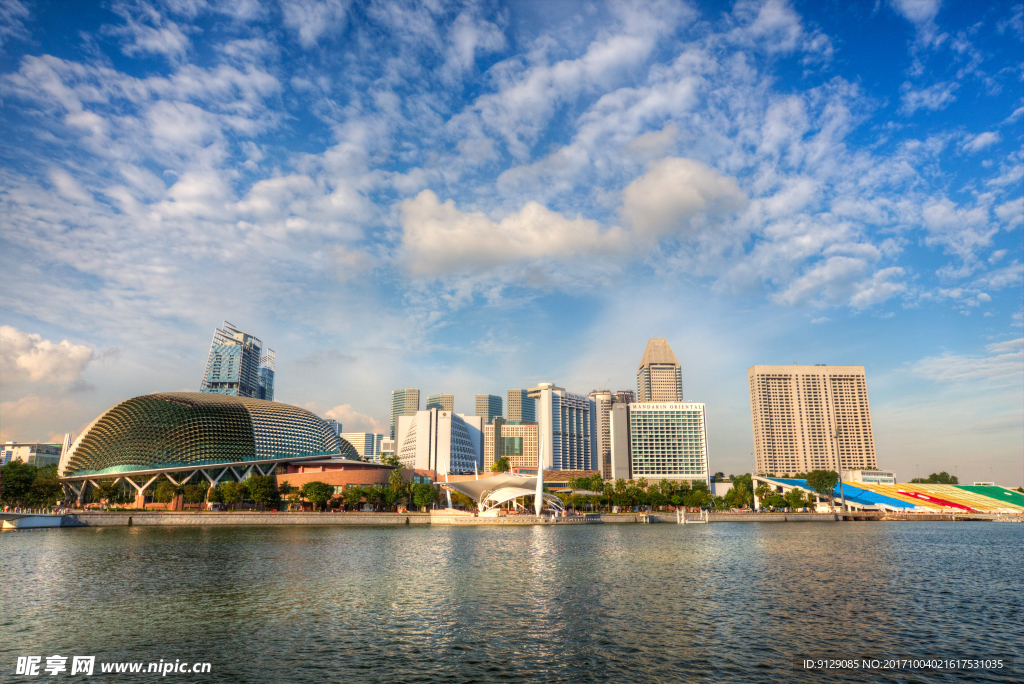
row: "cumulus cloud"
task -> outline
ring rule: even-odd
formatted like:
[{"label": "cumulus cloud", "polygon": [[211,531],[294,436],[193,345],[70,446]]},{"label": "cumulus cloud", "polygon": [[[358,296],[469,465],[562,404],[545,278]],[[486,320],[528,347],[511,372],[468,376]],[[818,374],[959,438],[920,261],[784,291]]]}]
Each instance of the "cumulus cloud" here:
[{"label": "cumulus cloud", "polygon": [[699,214],[713,217],[737,212],[747,204],[747,198],[733,178],[726,177],[698,161],[681,158],[667,158],[652,164],[649,171],[629,184],[624,190],[621,214],[625,222],[631,226],[636,237],[657,239],[671,233],[687,233],[694,229],[690,220]]},{"label": "cumulus cloud", "polygon": [[68,339],[57,343],[44,339],[39,335],[26,333],[11,326],[0,326],[0,365],[4,383],[23,381],[49,383],[70,383],[80,380],[82,372],[94,356],[94,350],[88,346],[71,343]]},{"label": "cumulus cloud", "polygon": [[535,202],[528,202],[518,211],[497,221],[491,219],[482,212],[462,212],[451,199],[441,203],[432,191],[424,190],[415,197],[401,202],[402,256],[412,275],[438,275],[447,273],[476,272],[526,259],[567,258],[583,254],[605,253],[628,247],[624,232],[619,228],[603,230],[597,222],[579,217],[570,219]]},{"label": "cumulus cloud", "polygon": [[567,259],[578,256],[617,253],[628,259],[633,251],[645,247],[670,234],[685,236],[695,233],[696,228],[692,221],[698,215],[711,218],[734,212],[745,206],[747,199],[734,179],[723,176],[706,165],[691,159],[667,158],[653,164],[647,172],[628,185],[622,192],[621,216],[629,229],[614,226],[605,229],[597,222],[577,215],[573,220],[536,202],[527,202],[520,210],[495,221],[482,212],[462,212],[450,198],[442,204],[432,191],[426,190],[401,203],[402,257],[413,275],[435,275],[458,272],[479,272],[497,266],[526,260]]},{"label": "cumulus cloud", "polygon": [[1024,376],[1024,337],[987,345],[988,354],[984,356],[950,354],[922,359],[912,366],[912,371],[918,376],[932,380],[948,382],[977,381],[997,382],[1001,384],[1019,383]]},{"label": "cumulus cloud", "polygon": [[366,432],[390,435],[390,426],[373,417],[356,411],[350,404],[342,404],[325,412],[324,416],[342,423],[343,432]]}]

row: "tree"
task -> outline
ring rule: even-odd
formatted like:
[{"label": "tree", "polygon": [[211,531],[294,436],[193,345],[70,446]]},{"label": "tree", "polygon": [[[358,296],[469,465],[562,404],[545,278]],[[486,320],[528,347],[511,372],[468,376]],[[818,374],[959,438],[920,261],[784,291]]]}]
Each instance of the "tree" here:
[{"label": "tree", "polygon": [[171,502],[177,494],[178,487],[169,481],[163,480],[157,484],[154,496],[155,501],[166,504]]},{"label": "tree", "polygon": [[203,484],[189,484],[184,486],[183,498],[186,503],[193,504],[201,503],[205,497],[208,486],[204,480]]},{"label": "tree", "polygon": [[212,503],[224,503],[224,492],[222,483],[210,488],[208,500]]},{"label": "tree", "polygon": [[763,503],[768,506],[775,508],[781,508],[787,505],[787,500],[777,493],[772,493],[765,499]]},{"label": "tree", "polygon": [[839,481],[839,477],[837,471],[827,470],[814,470],[807,474],[806,480],[807,484],[810,488],[829,502],[831,510],[834,512],[834,491]]},{"label": "tree", "polygon": [[414,485],[413,490],[413,500],[415,505],[425,510],[436,501],[437,495],[436,489],[432,484],[422,484]]},{"label": "tree", "polygon": [[938,473],[933,473],[927,478],[915,478],[911,479],[910,483],[933,484],[943,484],[958,485],[959,481],[957,476],[950,475],[945,471]]},{"label": "tree", "polygon": [[808,502],[805,500],[803,491],[793,487],[784,497],[784,498],[790,508],[795,509],[803,508]]},{"label": "tree", "polygon": [[280,494],[277,488],[275,478],[271,475],[266,476],[252,475],[246,482],[249,496],[254,502],[265,505],[274,504],[280,501]]},{"label": "tree", "polygon": [[491,472],[510,472],[511,466],[510,459],[507,457],[501,457],[495,461],[491,468]]},{"label": "tree", "polygon": [[711,478],[713,482],[717,482],[721,481],[725,479],[725,476],[723,472],[719,471],[714,474]]},{"label": "tree", "polygon": [[57,465],[53,464],[36,468],[36,472],[30,488],[27,503],[32,506],[53,506],[63,495],[63,488],[57,477]]},{"label": "tree", "polygon": [[356,509],[361,501],[363,495],[362,488],[356,485],[349,485],[345,487],[344,496],[344,500],[347,507],[352,509]]},{"label": "tree", "polygon": [[381,463],[385,465],[392,466],[399,468],[403,467],[402,466],[396,454],[392,454],[381,456]]},{"label": "tree", "polygon": [[299,491],[301,495],[311,502],[317,510],[321,510],[334,494],[334,487],[323,482],[317,481],[311,481],[302,485]]},{"label": "tree", "polygon": [[0,469],[0,503],[5,505],[18,506],[27,505],[33,483],[39,470],[34,466],[18,460],[13,460]]},{"label": "tree", "polygon": [[240,482],[225,482],[218,486],[221,490],[221,498],[224,503],[230,506],[242,502],[248,493],[245,484]]}]

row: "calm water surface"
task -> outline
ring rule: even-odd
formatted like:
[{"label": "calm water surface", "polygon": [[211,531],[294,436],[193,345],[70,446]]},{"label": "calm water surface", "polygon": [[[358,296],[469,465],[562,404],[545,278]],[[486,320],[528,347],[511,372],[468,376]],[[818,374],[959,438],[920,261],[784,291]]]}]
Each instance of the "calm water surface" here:
[{"label": "calm water surface", "polygon": [[[769,682],[886,681],[901,682],[1022,681],[1024,642],[1024,560],[1021,525],[990,523],[801,523],[797,524],[627,525],[501,528],[138,528],[74,529],[0,534],[0,682],[34,681],[401,682]],[[1014,669],[997,673],[809,673],[793,669],[799,657],[988,657],[1016,657]],[[210,675],[117,675],[20,677],[14,674],[17,655],[95,655],[98,661],[209,661]]]}]

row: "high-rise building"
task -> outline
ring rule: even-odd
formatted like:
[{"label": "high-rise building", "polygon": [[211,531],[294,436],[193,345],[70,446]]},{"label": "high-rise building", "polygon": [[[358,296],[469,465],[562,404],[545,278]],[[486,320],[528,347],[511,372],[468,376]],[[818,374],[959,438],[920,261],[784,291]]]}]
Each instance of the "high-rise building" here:
[{"label": "high-rise building", "polygon": [[412,388],[406,388],[392,391],[391,421],[390,426],[390,439],[396,439],[397,417],[415,415],[419,410],[419,390]]},{"label": "high-rise building", "polygon": [[436,408],[443,411],[451,413],[454,409],[454,397],[450,394],[434,394],[427,397],[426,402],[425,409]]},{"label": "high-rise building", "polygon": [[[592,427],[593,425],[592,445],[597,463],[597,468],[605,480],[616,479],[613,474],[611,429],[612,413],[613,406],[619,404],[628,404],[635,401],[635,393],[631,390],[622,390],[614,392],[607,390],[594,390],[588,395],[592,403],[593,408]],[[629,475],[619,475],[624,478]]]},{"label": "high-rise building", "polygon": [[461,415],[433,408],[428,410],[420,411],[410,416],[404,415],[398,417],[396,445],[398,458],[404,467],[409,468],[434,470],[438,478],[447,473],[473,473],[480,465],[483,435],[482,418]]},{"label": "high-rise building", "polygon": [[665,338],[651,338],[647,344],[637,374],[637,402],[683,402],[681,366]]},{"label": "high-rise building", "polygon": [[610,470],[607,476],[602,472],[602,477],[607,480],[632,479],[631,467],[629,409],[630,403],[621,403],[617,402],[612,404],[609,421],[610,425]]},{"label": "high-rise building", "polygon": [[273,350],[268,349],[266,354],[260,357],[259,380],[259,398],[269,401],[273,401],[274,391],[274,383],[276,363],[276,356]]},{"label": "high-rise building", "polygon": [[611,431],[611,409],[615,398],[609,390],[594,390],[588,396],[594,407],[594,413],[592,417],[592,446],[597,463],[597,468],[604,479],[611,479],[611,443],[610,439]]},{"label": "high-rise building", "polygon": [[528,390],[529,397],[536,401],[539,445],[542,451],[545,469],[566,470],[595,470],[597,465],[592,448],[592,403],[588,397],[571,393],[551,383],[541,383],[536,387]]},{"label": "high-rise building", "polygon": [[337,435],[341,435],[343,431],[343,425],[336,420],[327,418],[325,421]]},{"label": "high-rise building", "polygon": [[[631,478],[686,480],[710,483],[706,432],[705,407],[703,403],[663,402],[655,403],[640,402],[628,404],[629,468]],[[613,419],[613,440],[619,436],[620,424]]]},{"label": "high-rise building", "polygon": [[539,426],[535,423],[509,423],[499,417],[494,420],[492,424],[484,426],[484,449],[483,470],[489,471],[496,461],[503,457],[508,457],[512,468],[536,468],[538,455],[538,438]]},{"label": "high-rise building", "polygon": [[339,436],[353,447],[360,456],[368,459],[372,459],[379,456],[378,442],[377,438],[381,436],[373,433],[340,433]]},{"label": "high-rise building", "polygon": [[205,374],[201,386],[201,392],[273,400],[275,356],[273,350],[267,349],[265,354],[261,340],[240,330],[225,320],[221,328],[215,329]]},{"label": "high-rise building", "polygon": [[525,423],[537,421],[536,401],[529,396],[529,390],[523,389],[511,389],[507,391],[508,403],[508,414],[507,418],[509,422]]},{"label": "high-rise building", "polygon": [[484,425],[491,424],[495,418],[501,418],[503,414],[502,398],[496,395],[482,394],[477,394],[475,404],[475,414],[484,419]]},{"label": "high-rise building", "polygon": [[[803,473],[818,469],[841,470],[877,470],[864,366],[828,366],[821,364],[812,366],[756,365],[748,369],[755,454],[756,473],[781,475]],[[837,429],[839,452],[835,451]]]}]

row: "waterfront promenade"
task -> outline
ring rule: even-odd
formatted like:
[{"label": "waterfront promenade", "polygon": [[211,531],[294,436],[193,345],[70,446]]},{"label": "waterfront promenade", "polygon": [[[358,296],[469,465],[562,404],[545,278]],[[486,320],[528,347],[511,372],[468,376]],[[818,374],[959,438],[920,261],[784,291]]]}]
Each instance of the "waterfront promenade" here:
[{"label": "waterfront promenade", "polygon": [[[64,514],[60,527],[179,526],[426,526],[434,525],[483,526],[618,524],[676,523],[675,513],[669,512],[594,514],[564,517],[521,515],[494,517],[480,517],[464,513],[450,514],[435,510],[432,514],[380,512],[376,513],[185,512],[100,511],[72,512]],[[826,522],[853,521],[948,521],[991,520],[994,516],[953,514],[807,513],[743,513],[711,512],[708,517],[708,523],[741,523]]]}]

